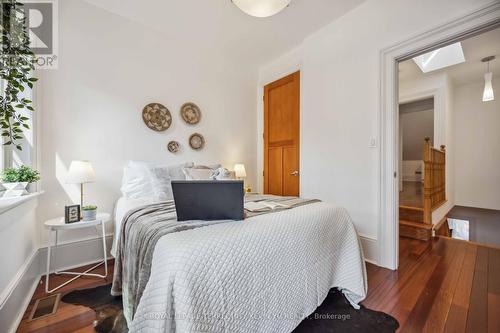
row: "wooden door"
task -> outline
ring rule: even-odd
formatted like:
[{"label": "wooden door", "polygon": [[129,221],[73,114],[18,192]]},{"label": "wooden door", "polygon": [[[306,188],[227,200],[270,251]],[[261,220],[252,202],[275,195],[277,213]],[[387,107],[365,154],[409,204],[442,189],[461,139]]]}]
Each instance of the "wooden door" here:
[{"label": "wooden door", "polygon": [[264,193],[285,196],[299,196],[300,176],[299,160],[300,148],[300,72],[296,72],[264,87]]}]

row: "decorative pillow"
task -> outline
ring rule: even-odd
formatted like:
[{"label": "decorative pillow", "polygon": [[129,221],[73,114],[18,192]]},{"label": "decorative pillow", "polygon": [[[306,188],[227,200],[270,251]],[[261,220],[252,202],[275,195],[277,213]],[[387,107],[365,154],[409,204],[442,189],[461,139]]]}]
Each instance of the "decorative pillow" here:
[{"label": "decorative pillow", "polygon": [[214,174],[214,178],[217,180],[234,180],[236,179],[236,175],[234,171],[231,171],[225,168],[223,168],[221,167],[216,170]]},{"label": "decorative pillow", "polygon": [[213,180],[216,169],[212,169],[207,167],[201,166],[194,166],[196,167],[188,168],[183,168],[182,170],[186,178],[186,180]]}]

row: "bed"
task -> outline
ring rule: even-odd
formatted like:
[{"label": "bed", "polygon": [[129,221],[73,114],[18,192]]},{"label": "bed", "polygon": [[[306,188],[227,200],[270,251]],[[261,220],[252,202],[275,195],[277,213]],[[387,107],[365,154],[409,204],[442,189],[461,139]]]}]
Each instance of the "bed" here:
[{"label": "bed", "polygon": [[[141,275],[141,283],[133,283],[133,288],[141,284],[140,293],[124,293],[123,303],[130,332],[290,332],[323,302],[331,288],[339,288],[354,307],[367,296],[366,272],[363,254],[355,228],[346,210],[327,203],[312,201],[299,205],[250,217],[242,221],[191,221],[187,228],[180,228],[172,217],[173,201],[156,202],[126,199],[122,198],[116,204],[115,219],[118,237],[113,241],[113,251],[120,263],[128,256],[132,263],[128,268],[141,267],[138,271],[127,272],[129,277],[136,278]],[[126,241],[127,237],[134,229],[132,220],[140,221],[142,239],[136,247],[141,255],[126,254],[132,247]],[[149,223],[163,226],[170,223],[175,232],[147,233]],[[115,264],[115,275],[119,276],[126,271],[124,264]],[[143,256],[141,251],[149,245],[152,256]],[[145,278],[141,270],[147,266],[148,273]]]}]

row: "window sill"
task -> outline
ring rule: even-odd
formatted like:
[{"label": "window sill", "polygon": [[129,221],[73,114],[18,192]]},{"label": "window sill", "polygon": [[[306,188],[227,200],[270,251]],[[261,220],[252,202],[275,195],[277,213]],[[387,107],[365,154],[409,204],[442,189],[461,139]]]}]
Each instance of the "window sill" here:
[{"label": "window sill", "polygon": [[2,198],[0,198],[0,215],[22,204],[35,198],[44,193],[45,192],[42,191],[38,192],[32,193],[18,197]]}]

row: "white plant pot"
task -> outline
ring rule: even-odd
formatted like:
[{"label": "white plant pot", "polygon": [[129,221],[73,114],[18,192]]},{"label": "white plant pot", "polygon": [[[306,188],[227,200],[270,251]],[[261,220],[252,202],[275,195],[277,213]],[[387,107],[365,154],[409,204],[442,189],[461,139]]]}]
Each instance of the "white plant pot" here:
[{"label": "white plant pot", "polygon": [[96,220],[97,214],[97,209],[93,210],[82,210],[83,217],[83,221],[92,221]]},{"label": "white plant pot", "polygon": [[29,183],[27,182],[14,182],[12,183],[2,183],[2,186],[7,189],[6,190],[3,195],[3,197],[18,197],[24,195],[28,193],[26,189]]}]

